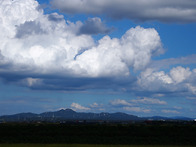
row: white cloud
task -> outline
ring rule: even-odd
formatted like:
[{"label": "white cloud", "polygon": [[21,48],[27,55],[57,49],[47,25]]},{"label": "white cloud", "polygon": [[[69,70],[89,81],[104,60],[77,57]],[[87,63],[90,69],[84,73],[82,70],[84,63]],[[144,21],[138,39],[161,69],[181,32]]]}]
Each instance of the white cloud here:
[{"label": "white cloud", "polygon": [[75,110],[84,110],[85,111],[90,110],[90,108],[79,105],[81,104],[76,103],[72,103],[71,106],[72,109]]},{"label": "white cloud", "polygon": [[[39,4],[34,0],[19,0],[15,1],[9,0],[3,0],[0,4],[0,33],[0,65],[4,65],[5,68],[0,69],[0,71],[5,73],[9,72],[13,74],[17,72],[33,77],[32,75],[36,75],[39,79],[39,75],[57,75],[63,77],[88,77],[92,78],[103,77],[111,77],[128,76],[130,73],[130,68],[137,70],[145,68],[151,60],[151,57],[162,53],[163,49],[159,35],[155,29],[151,28],[147,29],[140,27],[132,28],[125,33],[121,38],[112,38],[106,36],[99,40],[97,44],[96,44],[91,36],[87,35],[78,35],[77,32],[83,24],[79,21],[74,24],[72,22],[64,20],[62,16],[56,13],[48,14],[44,14],[42,10],[38,9]],[[97,17],[95,21],[100,20]],[[29,78],[25,76],[24,78]]]},{"label": "white cloud", "polygon": [[123,109],[127,111],[138,112],[148,113],[152,111],[149,109],[145,109],[138,107],[123,107]]},{"label": "white cloud", "polygon": [[163,114],[164,113],[177,114],[181,113],[175,110],[162,110]]},{"label": "white cloud", "polygon": [[137,84],[139,85],[138,89],[141,89],[145,91],[157,92],[159,93],[164,92],[162,93],[175,92],[179,93],[182,92],[187,92],[187,93],[195,95],[196,87],[195,83],[196,79],[196,73],[194,68],[192,71],[188,68],[184,68],[184,67],[179,66],[173,68],[167,73],[166,73],[163,71],[156,71],[153,69],[148,68],[143,72],[142,72],[138,78]]},{"label": "white cloud", "polygon": [[146,65],[150,62],[151,56],[162,53],[162,47],[158,33],[153,29],[145,29],[140,27],[136,27],[129,30],[123,35],[121,39],[113,38],[113,39],[108,36],[103,37],[98,43],[98,45],[84,52],[84,53],[77,57],[76,64],[88,74],[94,77],[104,76],[129,75],[129,68],[133,68],[135,70],[143,69]]},{"label": "white cloud", "polygon": [[106,109],[102,106],[105,106],[103,104],[93,103],[94,104],[90,104],[91,111],[104,111]]},{"label": "white cloud", "polygon": [[103,14],[111,17],[115,19],[127,18],[138,21],[148,21],[156,20],[164,22],[195,22],[196,20],[195,16],[196,12],[196,2],[193,0],[179,0],[163,0],[165,1],[159,0],[150,0],[146,1],[142,0],[95,0],[61,0],[52,0],[51,3],[52,4],[54,8],[60,9],[61,12],[73,14],[77,13],[96,14]]},{"label": "white cloud", "polygon": [[149,68],[147,69],[141,73],[139,77],[138,78],[138,82],[137,80],[138,85],[144,89],[149,90],[159,90],[161,85],[161,87],[167,87],[165,86],[173,83],[173,82],[172,78],[163,71],[155,71],[152,69]]},{"label": "white cloud", "polygon": [[102,22],[100,18],[96,17],[92,18],[88,18],[88,20],[84,22],[83,26],[82,24],[78,31],[78,34],[91,34],[89,35],[93,34],[91,35],[96,34],[106,34],[111,32],[113,30],[108,28],[107,28],[105,24]]},{"label": "white cloud", "polygon": [[193,84],[187,83],[186,85],[192,94],[196,95],[196,86],[191,85]]},{"label": "white cloud", "polygon": [[41,28],[40,23],[36,23],[35,21],[26,21],[25,23],[18,26],[17,27],[17,31],[15,36],[17,37],[15,38],[23,38],[27,37],[31,35],[37,35],[41,34],[40,35],[45,33],[43,29]]},{"label": "white cloud", "polygon": [[116,99],[110,102],[110,104],[114,106],[132,106],[132,104],[124,100],[120,99]]},{"label": "white cloud", "polygon": [[99,107],[99,104],[95,103],[94,103],[90,105],[90,107],[95,108]]},{"label": "white cloud", "polygon": [[29,87],[33,86],[40,83],[42,81],[40,79],[34,78],[28,78],[24,80],[26,80],[25,84],[27,82]]},{"label": "white cloud", "polygon": [[181,110],[182,108],[183,107],[175,106],[174,105],[174,109]]},{"label": "white cloud", "polygon": [[173,80],[177,83],[178,83],[182,82],[188,78],[189,78],[192,73],[189,68],[184,68],[180,66],[179,66],[175,68],[174,68],[170,71],[170,75]]},{"label": "white cloud", "polygon": [[132,100],[131,101],[131,102],[136,103],[140,103],[149,104],[153,104],[166,105],[167,103],[167,102],[159,100],[159,99],[150,98],[144,97],[145,98],[140,98]]},{"label": "white cloud", "polygon": [[103,106],[103,104],[99,104],[95,102],[92,104],[90,104],[90,107],[96,109],[101,109]]},{"label": "white cloud", "polygon": [[165,95],[160,93],[157,93],[153,94],[153,97],[164,97]]},{"label": "white cloud", "polygon": [[[73,25],[66,23],[65,20],[58,22],[48,20],[48,15],[44,15],[43,12],[37,9],[38,5],[37,1],[31,0],[21,0],[15,1],[7,0],[3,0],[0,6],[0,17],[2,22],[4,22],[0,24],[0,30],[3,30],[0,35],[1,43],[0,47],[1,53],[5,60],[9,61],[9,63],[13,65],[15,71],[19,71],[26,68],[31,70],[36,73],[50,73],[54,72],[54,68],[59,74],[64,74],[71,70],[69,67],[70,63],[68,62],[73,62],[75,56],[78,52],[84,48],[88,48],[94,44],[93,39],[89,36],[80,35],[80,36],[75,35],[74,33]],[[77,28],[77,24],[75,24],[74,27]]]},{"label": "white cloud", "polygon": [[[1,79],[21,84],[33,88],[45,87],[49,89],[60,89],[77,90],[91,88],[97,88],[110,86],[118,87],[120,82],[121,88],[127,90],[127,85],[132,86],[131,89],[144,92],[148,91],[163,95],[166,92],[189,92],[189,96],[196,94],[196,69],[192,70],[188,68],[178,67],[172,69],[168,72],[162,71],[157,71],[157,69],[150,68],[146,69],[151,61],[152,57],[163,53],[162,43],[159,34],[155,29],[151,28],[146,29],[139,26],[129,29],[121,38],[113,38],[106,36],[96,42],[93,39],[90,35],[78,35],[79,29],[86,24],[79,21],[75,23],[65,20],[63,16],[56,13],[48,14],[44,14],[42,10],[38,9],[39,5],[37,1],[33,0],[2,0],[0,4],[0,66],[0,71]],[[142,72],[138,78],[136,85],[133,84],[134,79],[130,74],[130,70],[137,71],[147,69]],[[98,17],[91,20],[96,23],[101,29],[103,26],[101,21]],[[181,63],[185,59],[179,59]],[[69,82],[74,78],[75,82]],[[187,56],[186,61],[188,62]]]}]

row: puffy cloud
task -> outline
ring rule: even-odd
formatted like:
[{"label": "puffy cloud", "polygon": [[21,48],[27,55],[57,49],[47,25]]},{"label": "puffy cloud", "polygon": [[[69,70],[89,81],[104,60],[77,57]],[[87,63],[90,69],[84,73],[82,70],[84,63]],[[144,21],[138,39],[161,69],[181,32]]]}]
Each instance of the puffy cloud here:
[{"label": "puffy cloud", "polygon": [[95,108],[99,107],[99,104],[95,103],[94,103],[90,105],[90,107]]},{"label": "puffy cloud", "polygon": [[150,109],[146,109],[138,107],[123,107],[123,108],[125,111],[138,112],[148,113],[152,111]]},{"label": "puffy cloud", "polygon": [[96,43],[90,35],[78,34],[78,30],[80,30],[82,25],[84,27],[90,23],[98,24],[98,28],[105,29],[99,18],[89,19],[84,25],[80,22],[73,23],[65,20],[63,16],[56,13],[48,14],[44,14],[42,10],[38,9],[39,5],[37,1],[33,0],[19,0],[15,1],[9,0],[2,0],[0,4],[0,56],[0,74],[3,79],[16,81],[17,80],[22,81],[22,83],[34,88],[44,87],[44,85],[50,89],[55,88],[53,89],[64,88],[77,89],[81,86],[75,82],[66,82],[67,80],[76,78],[76,80],[80,79],[80,84],[84,84],[84,88],[95,87],[90,84],[90,87],[88,84],[93,82],[97,83],[100,78],[107,78],[106,82],[112,81],[109,79],[113,77],[117,78],[130,75],[130,69],[137,70],[145,68],[151,60],[151,57],[162,53],[163,49],[159,35],[155,29],[151,28],[146,29],[141,27],[132,28],[125,33],[121,38],[110,38],[109,36],[105,36]]},{"label": "puffy cloud", "polygon": [[181,110],[182,108],[183,107],[175,106],[174,105],[174,109]]},{"label": "puffy cloud", "polygon": [[98,45],[86,51],[76,58],[76,64],[83,69],[89,69],[86,70],[87,74],[93,76],[93,77],[122,75],[124,76],[129,75],[129,68],[133,68],[135,70],[143,69],[150,61],[152,55],[153,56],[162,53],[162,47],[159,35],[154,29],[145,29],[138,26],[129,30],[123,35],[121,39],[113,38],[113,39],[108,36],[103,37],[98,43]]},{"label": "puffy cloud", "polygon": [[156,71],[152,69],[147,69],[143,72],[142,72],[138,78],[137,84],[139,85],[139,89],[141,89],[145,91],[149,91],[153,92],[164,93],[176,92],[180,94],[183,93],[191,94],[195,94],[196,87],[195,83],[196,79],[196,73],[194,68],[192,71],[188,68],[184,68],[184,67],[179,66],[173,68],[167,73],[166,73],[163,71]]},{"label": "puffy cloud", "polygon": [[166,101],[162,101],[158,99],[153,98],[149,98],[145,97],[144,98],[140,98],[129,100],[129,101],[121,99],[115,99],[111,101],[110,102],[109,104],[111,108],[120,109],[118,110],[132,112],[137,112],[137,113],[139,112],[148,113],[152,111],[149,107],[149,106],[151,107],[153,105],[166,105],[167,103]]},{"label": "puffy cloud", "polygon": [[166,72],[162,71],[154,71],[153,69],[149,69],[149,68],[147,69],[143,72],[142,72],[138,78],[138,82],[137,80],[138,85],[144,89],[152,90],[153,92],[153,90],[158,91],[158,90],[167,88],[167,85],[174,83],[173,82],[170,76],[164,73]]},{"label": "puffy cloud", "polygon": [[131,101],[131,102],[136,103],[150,104],[156,104],[163,105],[167,104],[167,102],[159,100],[159,99],[150,98],[144,97],[145,98],[140,98],[132,100]]},{"label": "puffy cloud", "polygon": [[88,20],[84,22],[83,26],[82,24],[78,31],[78,34],[91,34],[89,35],[93,34],[91,35],[96,34],[106,34],[112,31],[113,30],[108,28],[104,25],[106,24],[103,24],[100,18],[96,17],[94,18],[88,18]]},{"label": "puffy cloud", "polygon": [[185,80],[190,77],[190,76],[192,73],[189,68],[184,68],[180,66],[177,66],[179,67],[174,68],[170,71],[170,75],[173,80],[177,83],[179,83]]},{"label": "puffy cloud", "polygon": [[33,78],[27,78],[23,80],[25,85],[26,83],[28,87],[32,87],[36,85],[36,86],[42,82],[42,80],[41,79]]},{"label": "puffy cloud", "polygon": [[92,108],[98,108],[103,106],[99,104],[95,102],[96,103],[90,104],[91,109]]},{"label": "puffy cloud", "polygon": [[124,100],[120,99],[116,99],[110,102],[110,104],[114,106],[132,106],[132,104]]},{"label": "puffy cloud", "polygon": [[58,15],[58,13],[53,13],[48,15],[48,19],[51,21],[53,21],[57,22],[64,21],[64,17],[62,15]]},{"label": "puffy cloud", "polygon": [[196,22],[196,17],[195,19],[196,11],[196,2],[192,0],[185,0],[187,1],[179,0],[163,0],[165,1],[159,0],[150,0],[146,1],[140,0],[106,0],[108,1],[102,0],[52,0],[51,3],[53,7],[58,9],[62,12],[72,14],[80,13],[91,14],[105,14],[115,19],[127,18],[132,19],[138,21],[150,21],[155,20],[165,22]]},{"label": "puffy cloud", "polygon": [[90,110],[90,108],[79,105],[81,104],[76,103],[72,103],[71,106],[72,109],[77,110],[84,110],[85,111]]},{"label": "puffy cloud", "polygon": [[[56,22],[50,20],[48,15],[44,15],[43,12],[37,9],[38,5],[37,1],[31,0],[24,1],[22,0],[15,1],[7,0],[3,0],[0,6],[0,17],[2,22],[0,25],[0,30],[3,30],[0,36],[1,42],[1,47],[0,45],[2,59],[12,65],[12,70],[16,71],[27,70],[29,69],[35,73],[53,73],[55,69],[55,71],[61,74],[66,74],[70,72],[69,66],[71,61],[73,62],[75,56],[78,52],[84,48],[88,48],[94,44],[93,40],[90,36],[86,36],[82,35],[78,36],[72,31],[74,27],[78,26],[66,23],[65,20]],[[12,13],[13,9],[15,11]],[[53,14],[56,16],[58,14]]]},{"label": "puffy cloud", "polygon": [[189,83],[187,84],[186,85],[191,93],[195,95],[196,95],[196,85],[194,85]]},{"label": "puffy cloud", "polygon": [[[0,4],[0,32],[0,73],[1,79],[26,86],[36,89],[72,90],[81,90],[99,88],[111,88],[116,89],[120,88],[127,90],[129,86],[131,90],[147,92],[153,92],[163,94],[170,92],[187,92],[189,97],[196,94],[196,69],[192,70],[188,68],[178,67],[172,69],[168,72],[162,71],[158,71],[157,65],[152,66],[151,58],[164,52],[163,51],[161,40],[157,31],[152,28],[143,28],[139,26],[129,29],[121,38],[112,38],[106,35],[95,43],[94,39],[88,34],[84,35],[85,32],[78,34],[82,29],[91,24],[97,27],[98,31],[104,33],[108,28],[103,24],[99,18],[89,18],[84,24],[79,21],[75,23],[65,20],[63,16],[56,13],[48,14],[44,14],[42,10],[38,9],[39,5],[37,1],[33,0],[19,0],[15,1],[9,0],[2,0]],[[187,64],[191,62],[187,57],[175,60],[171,59],[169,64],[173,65],[185,61]],[[130,74],[130,70],[137,71],[147,69],[141,73],[134,86],[135,78]],[[151,68],[145,68],[150,64]],[[194,59],[194,54],[190,59]]]},{"label": "puffy cloud", "polygon": [[34,21],[26,21],[25,23],[20,25],[17,27],[16,38],[21,38],[28,37],[30,35],[40,34],[44,34],[44,29],[43,31],[39,23],[37,23]]},{"label": "puffy cloud", "polygon": [[90,104],[91,111],[105,111],[104,105],[103,104],[93,103],[94,104]]}]

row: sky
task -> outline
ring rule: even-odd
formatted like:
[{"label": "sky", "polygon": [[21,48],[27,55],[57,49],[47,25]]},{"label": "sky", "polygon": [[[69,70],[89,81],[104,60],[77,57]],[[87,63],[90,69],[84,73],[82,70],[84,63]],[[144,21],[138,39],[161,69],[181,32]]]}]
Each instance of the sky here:
[{"label": "sky", "polygon": [[192,0],[150,0],[146,1],[142,0],[36,0],[0,0],[0,111],[0,115],[6,115],[24,112],[29,112],[38,113],[63,109],[70,108],[78,112],[93,112],[97,113],[104,112],[123,112],[134,115],[141,116],[183,116],[196,118],[196,22],[196,1]]}]

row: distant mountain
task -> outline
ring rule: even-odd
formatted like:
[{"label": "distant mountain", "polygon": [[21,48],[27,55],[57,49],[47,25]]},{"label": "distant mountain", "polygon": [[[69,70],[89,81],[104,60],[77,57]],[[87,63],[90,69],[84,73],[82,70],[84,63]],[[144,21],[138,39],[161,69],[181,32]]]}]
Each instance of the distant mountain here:
[{"label": "distant mountain", "polygon": [[65,120],[136,120],[141,119],[138,117],[133,115],[129,115],[124,113],[88,113],[80,112],[76,112],[71,109],[64,109],[66,110],[61,109],[63,110],[52,112],[48,112],[42,113],[39,115],[43,118],[53,118]]},{"label": "distant mountain", "polygon": [[153,117],[143,117],[143,119],[149,120],[153,120],[157,121],[162,120],[168,120],[166,121],[170,120],[173,121],[171,120],[185,121],[190,121],[195,119],[186,117],[181,116],[169,117],[155,116],[151,116]]},{"label": "distant mountain", "polygon": [[13,122],[18,121],[24,121],[37,118],[39,116],[37,114],[31,113],[18,113],[20,114],[8,115],[2,116],[0,117],[0,121],[3,121],[1,120],[6,121],[10,121],[8,122],[12,121],[11,122],[15,121]]},{"label": "distant mountain", "polygon": [[62,118],[73,119],[77,114],[77,112],[76,112],[71,109],[67,109],[65,110],[63,109],[58,111],[52,112],[45,112],[40,114],[39,116],[43,117],[44,118],[55,118],[53,117],[58,118]]},{"label": "distant mountain", "polygon": [[174,117],[169,117],[172,119],[177,120],[181,120],[188,121],[193,120],[195,119],[191,118],[181,116],[178,116]]},{"label": "distant mountain", "polygon": [[167,117],[157,116],[153,116],[151,117],[143,117],[143,119],[150,120],[157,120],[155,121],[164,120],[171,120],[171,118]]},{"label": "distant mountain", "polygon": [[45,112],[40,114],[28,113],[22,113],[11,115],[0,116],[0,122],[2,121],[9,122],[13,122],[32,121],[50,121],[54,122],[59,121],[74,121],[78,120],[97,121],[130,121],[149,120],[193,120],[192,118],[182,117],[173,117],[173,118],[157,116],[149,117],[139,117],[134,115],[130,115],[128,114],[119,112],[115,113],[92,113],[76,112],[71,109],[62,109],[62,110],[51,112]]}]

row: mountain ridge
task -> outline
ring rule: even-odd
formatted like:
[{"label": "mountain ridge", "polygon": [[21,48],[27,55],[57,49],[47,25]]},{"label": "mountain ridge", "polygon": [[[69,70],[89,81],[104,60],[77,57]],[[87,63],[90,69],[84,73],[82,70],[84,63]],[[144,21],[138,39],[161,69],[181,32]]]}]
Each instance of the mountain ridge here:
[{"label": "mountain ridge", "polygon": [[38,114],[29,112],[25,113],[21,113],[10,115],[6,115],[0,116],[0,121],[12,122],[16,121],[14,122],[20,121],[18,122],[25,121],[53,121],[72,120],[83,120],[102,121],[134,121],[155,120],[155,121],[162,120],[160,121],[167,120],[178,120],[189,121],[194,120],[193,118],[183,117],[184,116],[177,117],[179,116],[173,117],[164,117],[160,116],[144,117],[140,117],[133,115],[128,114],[120,112],[112,113],[103,112],[99,113],[85,112],[77,112],[71,109],[60,109],[62,110],[55,111],[45,112]]}]

